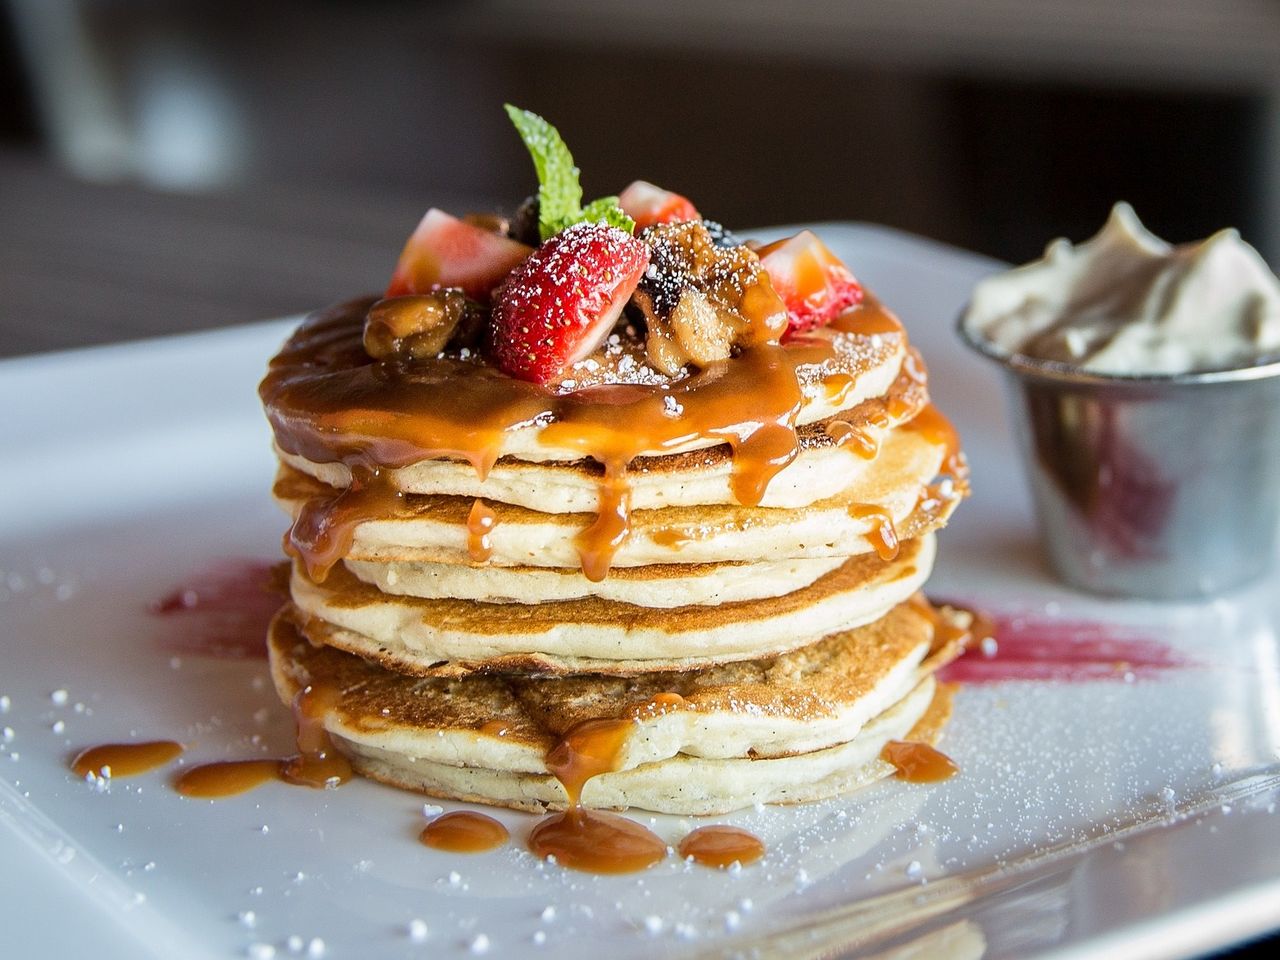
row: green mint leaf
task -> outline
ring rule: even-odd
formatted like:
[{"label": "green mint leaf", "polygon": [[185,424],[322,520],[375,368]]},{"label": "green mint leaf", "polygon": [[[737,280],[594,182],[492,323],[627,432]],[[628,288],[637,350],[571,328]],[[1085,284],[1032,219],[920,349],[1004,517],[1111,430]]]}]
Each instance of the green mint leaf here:
[{"label": "green mint leaf", "polygon": [[572,156],[556,129],[537,114],[506,104],[504,108],[532,157],[539,182],[539,230],[541,239],[545,240],[582,217],[582,191],[579,180],[579,169],[574,165]]},{"label": "green mint leaf", "polygon": [[584,208],[580,220],[586,222],[599,222],[621,229],[629,234],[634,233],[635,221],[624,212],[618,204],[618,197],[613,196],[599,198],[593,201]]}]

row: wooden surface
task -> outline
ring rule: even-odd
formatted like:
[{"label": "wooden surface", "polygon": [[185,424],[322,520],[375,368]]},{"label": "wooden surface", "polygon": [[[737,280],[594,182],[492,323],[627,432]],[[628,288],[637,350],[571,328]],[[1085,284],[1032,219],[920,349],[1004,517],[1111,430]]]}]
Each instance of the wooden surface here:
[{"label": "wooden surface", "polygon": [[284,186],[241,194],[198,196],[162,194],[127,185],[97,185],[74,180],[36,157],[0,153],[0,357],[204,329],[300,312],[383,287],[405,239],[427,207],[433,204],[459,212],[492,207],[482,199],[451,197],[432,192],[421,197],[359,197],[348,192]]}]

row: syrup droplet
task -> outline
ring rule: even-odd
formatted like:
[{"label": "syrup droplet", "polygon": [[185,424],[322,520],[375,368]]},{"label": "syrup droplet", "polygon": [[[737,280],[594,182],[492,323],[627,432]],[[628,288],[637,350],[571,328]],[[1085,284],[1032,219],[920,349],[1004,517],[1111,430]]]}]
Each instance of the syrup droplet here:
[{"label": "syrup droplet", "polygon": [[509,838],[509,833],[504,825],[492,817],[471,811],[455,811],[436,817],[421,832],[419,838],[424,845],[449,852],[468,853],[477,853],[489,851],[505,844]]},{"label": "syrup droplet", "polygon": [[268,781],[280,779],[280,761],[271,759],[214,762],[192,767],[181,774],[174,782],[174,788],[181,795],[195,799],[218,799],[246,792]]},{"label": "syrup droplet", "polygon": [[848,507],[848,514],[855,519],[871,520],[872,528],[865,536],[880,558],[887,562],[894,560],[898,556],[900,545],[896,528],[891,514],[883,508],[872,504],[859,504]]},{"label": "syrup droplet", "polygon": [[736,862],[743,866],[753,863],[765,854],[765,845],[758,837],[743,829],[727,825],[711,825],[696,829],[681,840],[678,850],[680,856],[711,867],[726,868]]},{"label": "syrup droplet", "polygon": [[474,562],[481,563],[488,561],[492,554],[492,532],[497,523],[496,514],[480,499],[476,499],[469,513],[467,522],[469,555]]},{"label": "syrup droplet", "polygon": [[948,779],[960,770],[953,760],[928,744],[908,741],[889,741],[881,751],[881,758],[896,768],[896,777],[905,781],[921,783],[942,781]]},{"label": "syrup droplet", "polygon": [[551,815],[536,825],[529,836],[529,849],[539,857],[555,856],[557,863],[569,868],[594,873],[613,874],[634,872],[648,868],[666,857],[666,844],[641,824],[621,816],[574,806],[563,813]]},{"label": "syrup droplet", "polygon": [[164,765],[178,757],[183,751],[183,746],[173,740],[154,741],[99,745],[82,750],[72,761],[71,768],[80,778],[90,774],[115,778],[138,775]]}]

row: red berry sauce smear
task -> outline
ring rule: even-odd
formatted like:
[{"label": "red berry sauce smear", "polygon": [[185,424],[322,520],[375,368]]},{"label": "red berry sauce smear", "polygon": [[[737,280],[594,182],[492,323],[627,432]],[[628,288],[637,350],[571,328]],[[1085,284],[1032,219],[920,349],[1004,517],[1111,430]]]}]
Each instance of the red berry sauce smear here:
[{"label": "red berry sauce smear", "polygon": [[993,641],[976,643],[940,673],[940,679],[968,684],[980,684],[1010,681],[1043,681],[1067,683],[1146,680],[1177,669],[1195,666],[1195,662],[1135,627],[1021,611],[991,615],[995,625]]},{"label": "red berry sauce smear", "polygon": [[284,600],[277,568],[279,562],[253,558],[219,560],[193,573],[166,595],[150,604],[150,612],[173,626],[162,631],[158,641],[167,653],[232,659],[264,658],[266,654],[267,625]]}]

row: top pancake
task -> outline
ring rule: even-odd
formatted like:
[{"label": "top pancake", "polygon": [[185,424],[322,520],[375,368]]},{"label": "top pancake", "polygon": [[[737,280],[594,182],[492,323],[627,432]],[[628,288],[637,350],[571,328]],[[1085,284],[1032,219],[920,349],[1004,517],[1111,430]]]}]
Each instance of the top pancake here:
[{"label": "top pancake", "polygon": [[481,470],[503,455],[533,462],[662,456],[724,444],[750,445],[753,432],[769,443],[773,424],[800,425],[817,422],[868,399],[886,394],[908,358],[907,337],[895,319],[870,298],[827,327],[791,338],[787,344],[752,348],[683,378],[668,381],[600,384],[561,394],[505,375],[474,357],[446,356],[405,365],[373,362],[362,346],[362,325],[370,300],[352,301],[311,316],[279,351],[259,389],[280,450],[313,463],[346,464],[359,460],[398,470],[420,461],[450,458],[465,460]]}]

